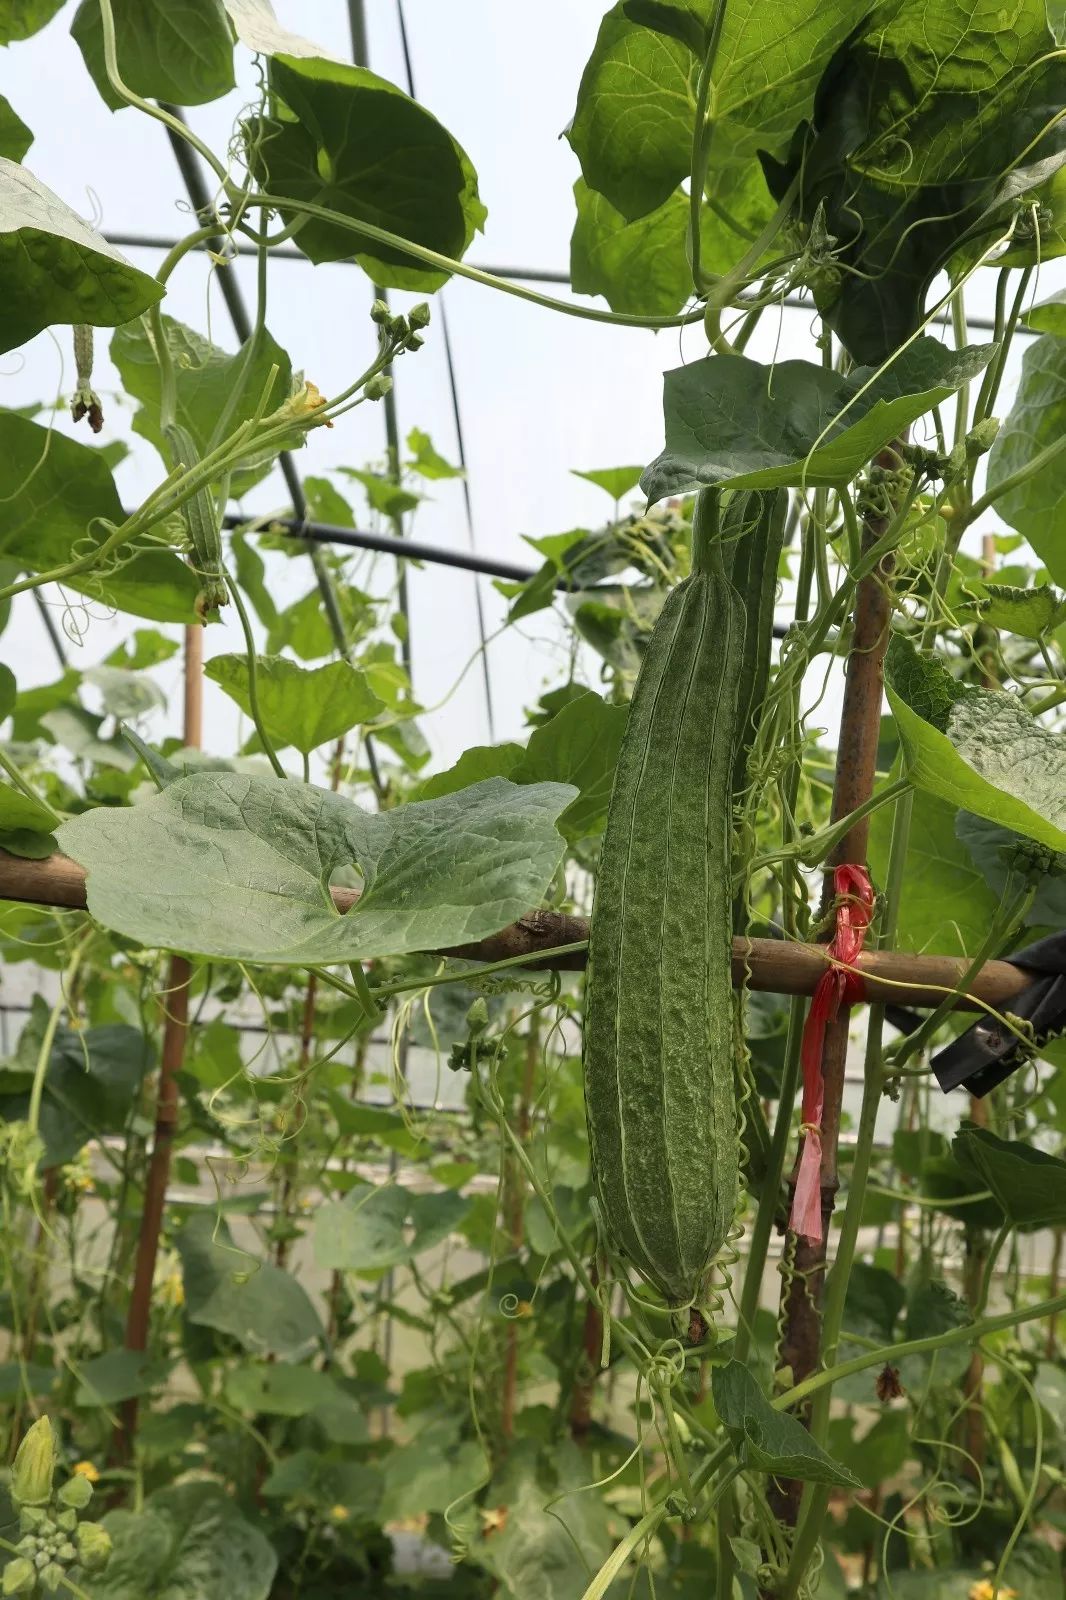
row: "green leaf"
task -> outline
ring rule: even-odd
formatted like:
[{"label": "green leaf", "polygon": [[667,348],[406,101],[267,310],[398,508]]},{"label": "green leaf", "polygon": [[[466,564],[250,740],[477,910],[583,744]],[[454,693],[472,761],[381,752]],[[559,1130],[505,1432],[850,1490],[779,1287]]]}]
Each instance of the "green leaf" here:
[{"label": "green leaf", "polygon": [[[897,939],[900,948],[913,952],[966,955],[979,947],[999,903],[955,833],[956,806],[932,794],[919,792],[913,796],[911,822],[898,916]],[[877,884],[886,884],[892,831],[893,808],[887,805],[872,816],[869,843],[869,864]]]},{"label": "green leaf", "polygon": [[428,480],[454,479],[465,476],[464,470],[451,464],[437,452],[428,433],[414,427],[408,434],[406,442],[407,448],[411,454],[406,466]]},{"label": "green leaf", "polygon": [[[149,946],[282,965],[305,966],[459,945],[489,935],[539,903],[562,856],[563,842],[552,823],[574,795],[569,785],[543,784],[521,787],[497,778],[450,796],[371,815],[341,796],[291,781],[215,772],[187,776],[131,809],[100,808],[70,820],[59,829],[59,846],[88,869],[89,910],[99,921]],[[355,862],[366,884],[359,904],[343,918],[335,912],[325,891],[335,871]]]},{"label": "green leaf", "polygon": [[[985,880],[997,902],[1002,898],[1010,873],[1010,859],[1024,842],[1017,833],[966,811],[958,811],[955,820],[956,836]],[[1036,892],[1027,920],[1034,926],[1066,927],[1066,855],[1055,859],[1052,870],[1038,881]]]},{"label": "green leaf", "polygon": [[311,475],[303,479],[303,483],[309,516],[316,521],[341,527],[355,529],[355,519],[350,505],[328,479]]},{"label": "green leaf", "polygon": [[[1025,468],[1040,451],[1060,439],[1066,427],[1066,343],[1050,333],[1031,342],[1023,357],[1022,371],[1010,413],[1002,425],[988,459],[988,489],[994,490],[1014,473]],[[996,512],[1023,536],[1043,562],[1053,582],[1066,586],[1066,456],[1060,453],[1024,484],[1000,496],[995,503]]]},{"label": "green leaf", "polygon": [[[188,326],[168,316],[162,316],[164,331],[175,369],[176,391],[176,421],[188,429],[200,456],[207,453],[217,421],[226,413],[225,435],[254,416],[265,399],[266,412],[278,408],[289,396],[293,374],[288,356],[265,329],[259,337],[242,345],[232,356]],[[147,323],[138,320],[116,330],[109,352],[128,394],[141,402],[134,416],[134,431],[153,443],[169,469],[172,463],[160,431],[160,371]],[[275,450],[234,472],[229,488],[236,499],[262,479],[274,463]]]},{"label": "green leaf", "polygon": [[[568,136],[580,161],[585,181],[631,221],[661,206],[690,172],[696,83],[700,63],[687,42],[652,31],[631,19],[624,0],[606,14],[579,88],[577,108]],[[771,12],[754,0],[727,5],[715,68],[714,93],[715,141],[711,167],[748,161],[762,150],[778,148],[787,141],[797,122],[809,114],[822,70],[857,19],[847,0],[785,0]],[[710,0],[699,0],[697,18],[705,23],[713,10]]]},{"label": "green leaf", "polygon": [[[107,537],[100,520],[118,526],[124,519],[123,509],[111,472],[97,450],[10,412],[0,412],[0,498],[4,506],[0,550],[34,573],[61,565]],[[65,586],[114,607],[155,621],[192,622],[198,583],[194,574],[173,552],[144,546],[116,563],[63,580]]]},{"label": "green leaf", "polygon": [[[305,755],[356,727],[370,722],[384,710],[383,703],[372,690],[364,673],[342,660],[314,669],[306,669],[282,657],[257,656],[257,689],[260,712],[267,733],[281,746],[292,746]],[[205,666],[205,676],[218,684],[247,714],[251,714],[247,657],[234,654],[214,657]]]},{"label": "green leaf", "polygon": [[731,1440],[738,1459],[744,1467],[779,1476],[846,1487],[860,1487],[859,1481],[849,1470],[833,1460],[811,1437],[798,1419],[772,1408],[746,1365],[733,1360],[712,1368],[712,1394],[716,1410]]},{"label": "green leaf", "polygon": [[927,291],[937,273],[965,244],[970,260],[1001,236],[1022,195],[1063,158],[1063,131],[1057,114],[1066,96],[1066,67],[1053,48],[1044,0],[1017,0],[1008,31],[998,27],[998,13],[985,3],[929,0],[925,4],[870,8],[869,21],[851,9],[849,25],[860,24],[821,80],[812,127],[798,128],[786,163],[765,162],[772,191],[780,199],[799,176],[799,213],[810,224],[820,213],[839,265],[816,264],[814,278],[819,305],[855,360],[876,365],[919,328]]},{"label": "green leaf", "polygon": [[125,741],[116,734],[103,739],[99,733],[106,719],[91,713],[78,705],[67,705],[47,713],[40,718],[41,725],[54,740],[65,747],[79,760],[128,772],[136,765],[136,758]]},{"label": "green leaf", "polygon": [[589,482],[604,490],[614,502],[618,502],[627,494],[638,486],[642,470],[641,466],[627,466],[581,471],[574,469],[572,475]]},{"label": "green leaf", "polygon": [[[254,1415],[301,1417],[312,1415],[320,1408],[351,1410],[355,1403],[332,1377],[307,1366],[276,1362],[238,1365],[230,1368],[225,1379],[225,1396],[229,1404],[240,1411]],[[363,1437],[366,1432],[365,1421],[359,1416]]]},{"label": "green leaf", "polygon": [[803,361],[784,361],[771,368],[740,355],[714,355],[665,373],[666,448],[646,470],[640,482],[651,503],[720,483],[732,488],[804,487],[831,486],[850,481],[887,442],[982,371],[996,351],[993,345],[970,347],[956,353],[929,336],[916,340],[883,373],[855,367],[846,377]]},{"label": "green leaf", "polygon": [[555,716],[534,730],[525,749],[513,743],[467,749],[451,769],[424,780],[416,792],[418,800],[456,792],[467,784],[500,775],[522,785],[547,781],[574,785],[580,793],[561,815],[558,826],[569,844],[601,832],[604,826],[618,753],[627,717],[627,706],[609,706],[595,693],[583,690],[565,704]]},{"label": "green leaf", "polygon": [[983,624],[1027,638],[1038,639],[1052,631],[1066,620],[1066,599],[1048,584],[1039,584],[1028,589],[988,582],[982,583],[979,597],[956,608],[958,615],[967,619],[971,617]]},{"label": "green leaf", "polygon": [[302,1449],[280,1459],[262,1485],[261,1492],[265,1498],[299,1502],[320,1515],[323,1507],[343,1506],[362,1523],[375,1518],[382,1491],[382,1477],[379,1468],[358,1462],[331,1459],[312,1449]]},{"label": "green leaf", "polygon": [[935,658],[922,657],[901,635],[892,636],[886,663],[889,702],[896,720],[908,776],[919,787],[959,808],[964,808],[1059,851],[1066,849],[1066,741],[1032,718],[1011,694],[960,686]]},{"label": "green leaf", "polygon": [[131,672],[139,672],[172,658],[180,648],[178,641],[167,637],[156,630],[148,629],[135,629],[131,635],[123,640],[105,659],[104,666],[118,667]]},{"label": "green leaf", "polygon": [[987,1185],[976,1179],[972,1169],[964,1168],[950,1149],[943,1153],[928,1155],[921,1163],[919,1175],[921,1195],[946,1216],[968,1228],[996,1230],[1003,1222],[1002,1209],[987,1190]]},{"label": "green leaf", "polygon": [[1066,334],[1066,292],[1060,290],[1022,315],[1023,324],[1036,331],[1061,337]]},{"label": "green leaf", "polygon": [[30,37],[44,27],[63,5],[64,0],[6,0],[0,11],[0,45],[6,45]]},{"label": "green leaf", "polygon": [[234,1246],[225,1226],[208,1214],[193,1214],[174,1241],[182,1262],[186,1317],[192,1324],[208,1327],[234,1338],[250,1353],[298,1362],[320,1349],[323,1333],[320,1319],[304,1289],[287,1273],[269,1263],[260,1262]]},{"label": "green leaf", "polygon": [[141,673],[105,664],[83,670],[83,681],[94,686],[100,691],[106,712],[114,717],[125,720],[143,715],[156,708],[165,707],[165,697],[155,682]]},{"label": "green leaf", "polygon": [[345,474],[359,481],[365,489],[369,506],[386,517],[397,518],[415,509],[424,497],[419,493],[403,488],[392,476],[353,468],[341,468]]},{"label": "green leaf", "polygon": [[[78,1032],[64,1028],[58,1030],[49,1056],[40,1108],[39,1131],[44,1146],[42,1169],[72,1162],[80,1150],[91,1141],[124,1132],[135,1107],[140,1085],[155,1066],[155,1048],[149,1036],[126,1024],[108,1024]],[[30,1106],[30,1081],[11,1092],[0,1096],[0,1117],[9,1123],[26,1119]],[[32,1046],[33,1060],[28,1065],[35,1068],[38,1043]]]},{"label": "green leaf", "polygon": [[106,1571],[91,1578],[92,1600],[268,1600],[277,1568],[277,1557],[266,1536],[242,1517],[233,1501],[216,1482],[200,1481],[176,1485],[153,1493],[139,1512],[112,1511],[102,1520],[114,1543]]},{"label": "green leaf", "polygon": [[9,830],[0,828],[0,848],[10,854],[29,859],[44,859],[55,853],[57,847],[54,838],[46,834],[26,829],[17,829]]},{"label": "green leaf", "polygon": [[960,1163],[975,1174],[978,1180],[991,1191],[1012,1226],[1031,1230],[1066,1225],[1066,1162],[1026,1143],[1005,1140],[985,1129],[965,1123],[954,1139],[953,1150]]},{"label": "green leaf", "polygon": [[[297,119],[264,124],[254,118],[247,128],[253,171],[273,195],[315,203],[356,221],[366,221],[449,257],[462,258],[486,214],[478,198],[476,175],[464,151],[430,112],[369,70],[322,59],[277,55],[270,62],[270,87]],[[421,265],[399,249],[368,243],[361,248],[357,229],[310,217],[295,236],[298,248],[314,262],[355,258],[377,285],[420,291],[434,291],[447,280],[448,272]]]},{"label": "green leaf", "polygon": [[377,1515],[383,1523],[409,1516],[411,1506],[418,1506],[421,1513],[443,1513],[457,1501],[474,1493],[488,1478],[488,1463],[481,1445],[472,1440],[457,1443],[454,1425],[449,1421],[428,1426],[413,1440],[389,1452],[382,1462],[382,1496]]},{"label": "green leaf", "polygon": [[378,1187],[361,1183],[352,1188],[342,1202],[320,1208],[315,1215],[313,1230],[316,1263],[320,1268],[341,1271],[375,1271],[408,1262],[455,1231],[470,1210],[472,1202],[452,1191],[414,1195],[397,1183]]},{"label": "green leaf", "polygon": [[526,753],[524,747],[515,743],[505,743],[493,746],[473,746],[463,752],[451,768],[422,780],[413,793],[413,798],[420,801],[456,792],[468,786],[495,777],[512,778],[516,767],[523,761]]},{"label": "green leaf", "polygon": [[271,0],[222,0],[241,43],[251,51],[267,55],[282,54],[301,56],[329,57],[329,52],[310,41],[284,28],[274,15]]},{"label": "green leaf", "polygon": [[91,1359],[77,1367],[79,1382],[74,1404],[84,1407],[109,1407],[118,1403],[150,1392],[165,1383],[174,1364],[153,1359],[145,1352],[123,1349],[113,1349]]},{"label": "green leaf", "polygon": [[[618,1537],[614,1520],[601,1498],[580,1491],[588,1479],[579,1472],[585,1460],[568,1440],[550,1462],[537,1458],[531,1440],[511,1453],[506,1472],[493,1480],[486,1492],[486,1504],[507,1506],[507,1517],[502,1528],[483,1532],[470,1555],[499,1579],[499,1593],[517,1600],[575,1600],[584,1593],[592,1575],[608,1557]],[[670,1592],[670,1585],[662,1585],[663,1596]]]},{"label": "green leaf", "polygon": [[525,784],[548,780],[577,786],[579,795],[560,816],[559,826],[569,844],[601,832],[605,824],[617,759],[629,711],[625,705],[608,706],[599,695],[589,692],[567,703],[550,721],[532,732],[524,757],[510,774],[513,782]]},{"label": "green leaf", "polygon": [[[221,0],[111,0],[115,28],[117,65],[123,81],[135,94],[181,105],[199,105],[216,99],[235,87],[232,38]],[[99,0],[83,0],[71,24],[71,33],[81,51],[87,69],[105,103],[113,110],[123,109],[128,103],[115,91],[107,78]]]},{"label": "green leaf", "polygon": [[129,320],[160,300],[165,290],[154,278],[136,269],[111,245],[21,165],[0,158],[0,353],[20,345],[48,326],[64,322],[112,326]]},{"label": "green leaf", "polygon": [[0,95],[0,157],[18,163],[22,161],[34,139],[33,133],[16,113],[8,100]]},{"label": "green leaf", "polygon": [[5,781],[0,780],[0,827],[10,830],[26,830],[40,834],[50,834],[57,826],[56,818],[43,803],[25,794]]},{"label": "green leaf", "polygon": [[0,724],[12,713],[17,697],[17,684],[14,674],[8,666],[0,663]]}]

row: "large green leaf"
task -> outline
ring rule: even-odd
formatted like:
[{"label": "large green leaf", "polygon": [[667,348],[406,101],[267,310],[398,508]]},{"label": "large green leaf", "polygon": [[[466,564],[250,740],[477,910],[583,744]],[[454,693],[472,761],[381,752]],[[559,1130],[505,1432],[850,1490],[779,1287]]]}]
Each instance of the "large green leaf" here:
[{"label": "large green leaf", "polygon": [[[568,135],[581,163],[585,180],[629,220],[646,215],[664,202],[690,172],[696,79],[700,62],[683,38],[655,32],[629,16],[631,8],[622,0],[605,17],[579,87],[577,109]],[[762,150],[780,147],[811,108],[821,71],[856,19],[848,0],[788,0],[770,10],[757,0],[729,0],[716,61],[712,113],[715,120],[714,165],[746,161]],[[689,8],[698,24],[706,21],[714,10],[712,0],[700,0]]]},{"label": "large green leaf", "polygon": [[274,14],[271,0],[222,0],[241,43],[251,51],[267,55],[285,54],[291,56],[328,56],[329,52],[301,36],[291,32],[280,23]]},{"label": "large green leaf", "polygon": [[106,1571],[90,1579],[92,1600],[268,1600],[277,1568],[277,1557],[266,1536],[243,1518],[232,1500],[216,1481],[182,1483],[153,1493],[139,1512],[112,1511],[103,1519],[114,1545]]},{"label": "large green leaf", "polygon": [[[478,197],[476,175],[464,151],[432,114],[385,80],[368,70],[317,58],[276,55],[270,61],[270,87],[297,120],[249,124],[249,147],[254,170],[273,194],[326,207],[354,220],[369,222],[455,259],[463,255],[486,216]],[[297,232],[296,245],[314,262],[355,258],[379,285],[416,290],[435,290],[446,280],[449,273],[422,265],[400,250],[369,243],[361,247],[356,230],[312,217]]]},{"label": "large green leaf", "polygon": [[[622,1528],[599,1496],[581,1492],[589,1479],[581,1472],[587,1461],[569,1441],[553,1452],[552,1459],[538,1458],[531,1440],[512,1449],[506,1470],[488,1486],[487,1504],[507,1506],[507,1517],[501,1529],[486,1530],[472,1548],[470,1556],[499,1579],[499,1593],[514,1600],[576,1600],[584,1594],[590,1579],[610,1553]],[[663,1584],[663,1595],[670,1593],[670,1586]]]},{"label": "large green leaf", "polygon": [[[438,799],[370,815],[345,798],[298,782],[207,771],[181,779],[130,809],[98,808],[64,823],[58,834],[61,848],[88,869],[88,909],[105,925],[149,946],[279,965],[332,963],[452,946],[489,935],[539,903],[561,858],[564,843],[552,823],[573,797],[573,788],[559,784],[517,786],[499,778]],[[357,863],[366,885],[358,905],[344,918],[336,914],[327,889],[337,869]]]},{"label": "large green leaf", "polygon": [[957,608],[958,614],[967,620],[972,617],[988,626],[1032,639],[1039,639],[1066,622],[1066,599],[1048,583],[1026,588],[994,583],[982,583],[978,598]]},{"label": "large green leaf", "polygon": [[1065,151],[1061,111],[1066,95],[1066,66],[1053,49],[1044,0],[1016,0],[1007,25],[995,0],[925,0],[920,4],[871,7],[869,23],[852,13],[849,21],[861,24],[821,80],[811,126],[799,129],[786,163],[766,162],[771,187],[779,197],[801,176],[799,211],[810,222],[821,208],[842,267],[821,274],[816,297],[855,360],[878,363],[917,329],[931,280],[965,242],[974,250],[994,242],[1027,190],[1041,183]]},{"label": "large green leaf", "polygon": [[[105,522],[118,526],[125,516],[112,476],[99,451],[12,412],[0,412],[0,498],[5,508],[0,531],[0,552],[34,572],[61,565],[106,538]],[[121,559],[65,580],[67,587],[122,610],[160,622],[192,622],[198,585],[195,575],[173,552],[143,545],[133,553],[120,552]]]},{"label": "large green leaf", "polygon": [[173,1364],[155,1359],[145,1352],[116,1347],[93,1358],[77,1367],[79,1386],[75,1399],[75,1405],[86,1407],[108,1407],[159,1388],[169,1377]]},{"label": "large green leaf", "polygon": [[[292,746],[304,754],[338,738],[356,726],[371,722],[385,708],[363,673],[346,661],[337,661],[315,669],[306,669],[282,657],[258,656],[257,661],[257,695],[261,717],[267,732],[280,746]],[[218,684],[250,716],[251,710],[247,656],[233,654],[214,657],[206,664],[205,675]]]},{"label": "large green leaf", "polygon": [[986,1129],[967,1124],[956,1134],[953,1150],[960,1163],[975,1174],[977,1179],[992,1192],[1007,1218],[1014,1226],[1031,1229],[1059,1227],[1066,1224],[1066,1162],[1018,1140],[1004,1140]]},{"label": "large green leaf", "polygon": [[[44,1145],[42,1167],[54,1167],[71,1161],[89,1141],[122,1132],[129,1122],[142,1081],[155,1064],[155,1051],[151,1039],[131,1026],[110,1023],[78,1033],[64,1028],[58,1031],[49,1056],[39,1114],[39,1131]],[[25,1059],[26,1051],[20,1046],[20,1075],[9,1075],[10,1092],[0,1095],[0,1118],[9,1123],[25,1119],[29,1112],[36,1040],[32,1032],[26,1046],[32,1059]]]},{"label": "large green leaf", "polygon": [[640,483],[652,502],[722,483],[731,488],[830,486],[850,481],[877,451],[984,369],[996,351],[993,345],[970,347],[957,352],[928,337],[916,340],[883,372],[854,367],[847,377],[797,359],[770,367],[738,355],[714,355],[666,372],[664,394],[666,448],[647,468]]},{"label": "large green leaf", "polygon": [[[127,87],[142,96],[183,105],[197,105],[214,100],[234,87],[233,44],[227,17],[220,0],[111,0],[116,40],[116,57],[120,74]],[[113,111],[129,104],[113,89],[107,77],[99,0],[83,0],[72,22],[71,32],[81,51],[88,70],[102,98]]]},{"label": "large green leaf", "polygon": [[425,799],[458,791],[467,784],[498,775],[521,785],[546,781],[576,785],[580,793],[559,818],[559,828],[569,843],[603,831],[617,757],[627,718],[627,706],[609,706],[595,692],[583,691],[567,702],[555,716],[532,732],[526,750],[513,743],[467,749],[450,770],[427,779],[418,789],[418,796]]},{"label": "large green leaf", "polygon": [[376,1186],[359,1183],[338,1203],[319,1208],[314,1218],[314,1249],[317,1266],[331,1270],[372,1271],[403,1264],[440,1242],[456,1229],[469,1212],[472,1202],[451,1190],[415,1195],[398,1184]]},{"label": "large green leaf", "polygon": [[34,135],[18,115],[5,97],[0,96],[0,157],[16,162],[21,162],[33,141]]},{"label": "large green leaf", "polygon": [[113,326],[129,320],[163,298],[163,287],[152,277],[138,270],[25,168],[11,160],[0,158],[0,353],[20,345],[46,327],[63,322]]},{"label": "large green leaf", "polygon": [[[161,319],[176,374],[176,420],[188,429],[201,456],[207,452],[216,424],[225,412],[227,434],[253,416],[264,402],[268,412],[283,404],[290,394],[292,373],[289,357],[266,331],[231,355],[186,325],[166,316]],[[109,351],[127,392],[141,402],[134,417],[134,429],[158,449],[168,467],[173,463],[160,434],[160,372],[147,324],[139,319],[115,331]],[[267,455],[233,473],[230,492],[237,498],[262,478],[272,465],[273,455]]]},{"label": "large green leaf", "polygon": [[378,1514],[383,1522],[398,1520],[410,1515],[411,1508],[416,1505],[421,1513],[444,1512],[461,1498],[472,1495],[488,1478],[488,1465],[483,1447],[474,1440],[459,1441],[455,1423],[449,1418],[423,1428],[415,1439],[390,1451],[382,1462],[382,1496]]},{"label": "large green leaf", "polygon": [[956,807],[966,809],[1059,851],[1066,849],[1066,740],[1034,720],[1013,695],[961,686],[936,659],[920,656],[911,644],[896,634],[890,644],[887,660],[888,697],[898,729],[908,775],[916,785]]},{"label": "large green leaf", "polygon": [[298,1417],[334,1414],[340,1411],[348,1413],[348,1433],[362,1439],[366,1434],[365,1421],[352,1398],[333,1377],[308,1366],[281,1362],[255,1362],[231,1367],[225,1378],[225,1395],[228,1403],[237,1410],[255,1415]]},{"label": "large green leaf", "polygon": [[0,9],[0,45],[6,45],[12,42],[28,38],[45,26],[62,6],[65,0],[5,0],[5,4]]},{"label": "large green leaf", "polygon": [[[1014,473],[1026,467],[1039,452],[1061,438],[1066,426],[1066,341],[1050,333],[1031,342],[1024,354],[1021,375],[1011,410],[1001,428],[988,459],[988,488],[993,490]],[[1066,586],[1066,456],[1059,454],[1029,480],[995,500],[996,511],[1029,542],[1055,582]]]},{"label": "large green leaf", "polygon": [[189,1321],[235,1338],[250,1353],[299,1362],[320,1348],[324,1332],[318,1315],[302,1286],[279,1267],[253,1259],[234,1245],[225,1226],[210,1214],[193,1214],[174,1240],[182,1262],[186,1315]]},{"label": "large green leaf", "polygon": [[[614,311],[647,315],[673,315],[680,311],[693,295],[693,283],[688,251],[689,201],[679,189],[654,210],[629,222],[609,201],[579,178],[574,187],[577,217],[571,240],[570,271],[572,289],[580,293],[603,295]],[[704,271],[724,275],[750,247],[750,236],[760,230],[774,206],[757,161],[725,170],[715,183],[713,200],[725,209],[735,228],[720,213],[705,206],[701,223],[701,265]]]},{"label": "large green leaf", "polygon": [[[905,869],[898,911],[897,942],[900,948],[913,952],[964,955],[979,947],[999,902],[955,833],[956,806],[929,793],[919,792],[914,795]],[[884,807],[871,817],[869,862],[876,881],[882,886],[886,883],[892,831],[892,807]]]},{"label": "large green leaf", "polygon": [[[1003,896],[1010,873],[1010,861],[1024,842],[1017,833],[966,811],[959,811],[954,819],[956,836],[983,877],[997,901]],[[1033,926],[1066,927],[1066,856],[1057,859],[1051,871],[1039,879],[1028,919]]]},{"label": "large green leaf", "polygon": [[716,1410],[731,1440],[738,1459],[743,1467],[779,1476],[845,1487],[862,1487],[850,1470],[835,1461],[816,1443],[798,1419],[771,1407],[752,1373],[743,1362],[730,1361],[712,1369],[712,1393]]}]

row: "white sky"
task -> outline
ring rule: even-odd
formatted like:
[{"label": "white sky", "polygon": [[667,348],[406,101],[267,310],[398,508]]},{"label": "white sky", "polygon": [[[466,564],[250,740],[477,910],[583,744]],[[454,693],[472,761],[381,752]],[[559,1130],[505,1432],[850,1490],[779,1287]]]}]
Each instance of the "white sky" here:
[{"label": "white sky", "polygon": [[[445,290],[464,418],[477,547],[499,558],[537,563],[521,539],[602,522],[610,507],[602,492],[570,476],[570,470],[648,461],[662,447],[661,372],[701,352],[699,333],[658,335],[582,323],[457,280]],[[567,268],[577,161],[560,134],[572,112],[579,79],[606,4],[600,0],[546,0],[522,10],[491,0],[406,0],[417,95],[464,145],[478,172],[489,222],[467,257],[475,263]],[[132,109],[112,114],[98,97],[68,32],[75,5],[70,2],[41,34],[0,54],[0,88],[37,135],[25,164],[66,202],[108,231],[176,235],[189,228],[183,190],[164,132]],[[365,366],[373,346],[369,282],[356,266],[280,262],[272,267],[268,323],[273,334],[324,392],[337,391]],[[451,685],[477,644],[472,576],[434,567],[410,573],[415,693],[432,705]],[[497,738],[522,737],[522,707],[560,676],[558,632],[536,617],[518,634],[512,629],[490,648]],[[454,459],[455,441],[442,345],[432,326],[424,350],[399,365],[397,391],[401,430],[424,427],[444,454]],[[70,392],[73,372],[67,329],[3,357],[0,402],[11,406]],[[381,458],[384,420],[381,408],[366,406],[314,438],[297,460],[305,476]],[[174,276],[164,309],[230,348],[236,343],[206,257],[193,253]],[[97,386],[104,395],[108,437],[128,437],[133,451],[116,476],[129,505],[158,480],[162,466],[151,448],[131,434],[102,329],[97,335]],[[444,710],[425,721],[437,765],[448,765],[465,746],[488,739],[480,670],[471,671]],[[19,597],[0,649],[23,687],[53,679],[58,668],[30,597]],[[345,0],[275,0],[279,18],[342,58],[350,50]],[[467,536],[460,485],[442,482],[408,527],[417,539],[465,547]],[[238,47],[239,91],[189,118],[215,151],[225,150],[235,116],[255,92],[252,59]],[[404,85],[394,0],[367,0],[372,67]],[[790,311],[754,339],[748,353],[763,359],[813,355],[806,314]],[[204,743],[219,754],[233,751],[241,720],[231,701],[207,684]],[[81,666],[96,663],[137,623],[100,617],[70,654]],[[154,670],[170,705],[144,725],[149,738],[179,731],[178,659]],[[310,563],[273,559],[283,605],[312,587]],[[250,512],[286,508],[285,488],[275,476],[244,502]],[[208,656],[242,648],[235,617],[205,633]],[[505,605],[488,580],[480,580],[490,632],[502,621]],[[970,299],[971,311],[988,311],[994,283],[990,272]],[[391,560],[383,557],[365,586],[381,592],[390,580]],[[1042,273],[1039,298],[1060,287],[1064,274],[1055,265]],[[126,251],[149,272],[157,269],[160,251]],[[355,507],[357,526],[370,526],[365,506],[338,480]],[[251,262],[235,269],[252,304]],[[817,720],[828,720],[838,696],[834,688]],[[63,411],[56,425],[73,428]]]}]

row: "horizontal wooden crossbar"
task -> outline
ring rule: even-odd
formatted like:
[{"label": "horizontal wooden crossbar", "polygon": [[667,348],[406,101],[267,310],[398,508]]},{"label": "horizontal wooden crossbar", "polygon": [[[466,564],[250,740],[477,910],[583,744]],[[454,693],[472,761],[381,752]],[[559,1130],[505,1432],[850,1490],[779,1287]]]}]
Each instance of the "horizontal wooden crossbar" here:
[{"label": "horizontal wooden crossbar", "polygon": [[[862,954],[857,964],[868,1001],[920,1007],[933,1007],[960,984],[971,963],[964,957],[874,952]],[[488,938],[438,953],[486,962],[528,956],[531,967],[579,970],[585,966],[585,951],[569,951],[553,958],[554,949],[588,939],[588,919],[556,912],[534,911]],[[827,966],[823,946],[768,939],[733,939],[733,984],[765,992],[793,995],[811,994]],[[83,868],[59,853],[43,860],[28,860],[0,852],[0,899],[57,908],[86,909],[86,875]],[[1024,969],[1005,961],[987,961],[955,1004],[963,1010],[1005,1006],[1033,980]],[[342,914],[359,898],[353,890],[335,889],[332,898]]]}]

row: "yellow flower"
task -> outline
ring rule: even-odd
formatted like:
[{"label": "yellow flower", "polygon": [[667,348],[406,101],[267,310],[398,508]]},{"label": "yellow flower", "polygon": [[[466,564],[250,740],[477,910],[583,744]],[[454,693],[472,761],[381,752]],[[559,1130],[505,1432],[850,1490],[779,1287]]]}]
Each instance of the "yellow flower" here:
[{"label": "yellow flower", "polygon": [[100,1472],[93,1462],[89,1460],[82,1460],[73,1467],[73,1474],[83,1476],[91,1483],[97,1483],[100,1478]]},{"label": "yellow flower", "polygon": [[330,1509],[329,1514],[331,1521],[342,1523],[350,1519],[350,1513],[347,1507],[341,1504],[335,1504]]},{"label": "yellow flower", "polygon": [[160,1297],[165,1304],[175,1307],[181,1307],[185,1300],[183,1281],[181,1274],[174,1270],[163,1281],[160,1287]]},{"label": "yellow flower", "polygon": [[[968,1594],[968,1600],[993,1600],[996,1593],[991,1582],[985,1578],[974,1583],[970,1588]],[[1017,1600],[1018,1592],[1010,1587],[1001,1585],[998,1590],[999,1600]]]}]

